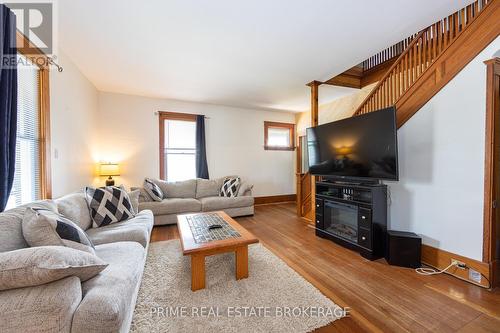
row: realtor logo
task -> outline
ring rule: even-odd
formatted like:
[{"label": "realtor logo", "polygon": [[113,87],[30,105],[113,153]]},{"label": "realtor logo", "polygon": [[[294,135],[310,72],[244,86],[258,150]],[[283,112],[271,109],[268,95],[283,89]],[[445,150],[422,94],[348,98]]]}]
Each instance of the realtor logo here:
[{"label": "realtor logo", "polygon": [[17,28],[23,35],[27,37],[19,46],[19,42],[17,47],[23,49],[25,54],[36,54],[37,48],[47,55],[52,55],[55,50],[55,40],[54,36],[55,18],[54,4],[52,1],[34,2],[18,2],[15,1],[4,4],[8,7],[16,14],[16,24]]}]

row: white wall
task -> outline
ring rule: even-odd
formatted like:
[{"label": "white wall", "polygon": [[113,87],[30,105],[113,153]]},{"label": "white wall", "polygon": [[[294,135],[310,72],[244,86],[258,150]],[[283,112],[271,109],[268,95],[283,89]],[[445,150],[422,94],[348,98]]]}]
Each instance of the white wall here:
[{"label": "white wall", "polygon": [[254,195],[263,196],[295,193],[294,169],[295,152],[285,151],[265,151],[263,147],[264,141],[264,121],[295,122],[295,117],[293,113],[244,109],[213,105],[100,92],[99,97],[99,116],[98,123],[100,144],[99,149],[99,159],[105,161],[120,162],[123,176],[117,178],[117,182],[130,186],[141,185],[145,176],[152,177],[159,177],[159,139],[158,116],[153,113],[157,111],[166,111],[207,115],[206,127],[207,157],[210,177],[214,178],[229,175],[237,175],[254,184]]},{"label": "white wall", "polygon": [[483,224],[484,166],[486,82],[486,67],[483,61],[490,59],[495,52],[500,49],[500,38],[497,38],[420,110],[398,131],[399,143],[400,182],[389,183],[391,190],[392,204],[390,208],[390,229],[413,231],[422,235],[424,243],[444,250],[478,260],[482,260]]},{"label": "white wall", "polygon": [[96,89],[82,74],[64,53],[60,52],[57,61],[65,70],[61,73],[51,69],[50,76],[51,129],[52,161],[52,189],[54,198],[75,191],[92,182],[94,170],[93,150],[96,145],[95,128],[98,106],[98,93]]}]

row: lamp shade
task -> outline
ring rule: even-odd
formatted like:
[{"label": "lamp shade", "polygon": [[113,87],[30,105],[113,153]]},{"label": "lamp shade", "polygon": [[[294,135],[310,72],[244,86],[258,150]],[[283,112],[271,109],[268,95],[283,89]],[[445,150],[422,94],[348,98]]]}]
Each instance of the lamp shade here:
[{"label": "lamp shade", "polygon": [[99,172],[100,176],[120,176],[120,174],[119,165],[116,163],[101,163],[100,165]]}]

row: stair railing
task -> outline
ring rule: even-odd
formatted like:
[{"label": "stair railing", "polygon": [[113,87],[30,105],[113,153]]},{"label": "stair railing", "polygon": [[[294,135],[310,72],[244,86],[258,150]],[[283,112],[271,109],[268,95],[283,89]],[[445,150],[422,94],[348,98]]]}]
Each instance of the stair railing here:
[{"label": "stair railing", "polygon": [[394,105],[401,97],[417,80],[425,71],[460,34],[483,10],[487,4],[495,0],[478,0],[464,8],[426,28],[415,35],[390,68],[361,104],[355,112],[354,115],[364,114]]}]

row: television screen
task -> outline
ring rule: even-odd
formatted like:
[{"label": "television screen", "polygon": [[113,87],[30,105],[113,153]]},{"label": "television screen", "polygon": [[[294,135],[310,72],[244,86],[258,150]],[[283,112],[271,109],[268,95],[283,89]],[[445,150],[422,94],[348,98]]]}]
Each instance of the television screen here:
[{"label": "television screen", "polygon": [[363,115],[321,125],[307,129],[307,141],[309,165],[309,172],[314,175],[329,176],[340,178],[350,178],[398,180],[397,128],[396,123],[395,108],[391,107]]}]

